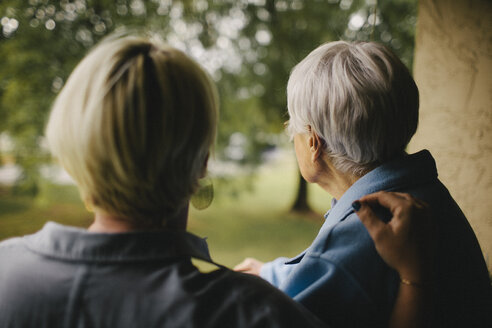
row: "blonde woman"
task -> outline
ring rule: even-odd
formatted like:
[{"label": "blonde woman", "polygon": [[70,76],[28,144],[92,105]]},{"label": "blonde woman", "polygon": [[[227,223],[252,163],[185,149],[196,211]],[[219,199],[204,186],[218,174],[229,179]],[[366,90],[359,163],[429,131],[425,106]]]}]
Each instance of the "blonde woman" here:
[{"label": "blonde woman", "polygon": [[188,203],[206,169],[209,152],[214,141],[217,117],[217,98],[214,86],[207,74],[182,52],[159,43],[136,37],[127,37],[101,43],[77,66],[56,100],[46,130],[46,136],[52,153],[75,180],[84,201],[94,212],[94,221],[87,230],[48,222],[41,231],[29,236],[8,240],[0,244],[0,327],[251,327],[320,327],[318,320],[285,295],[260,279],[237,273],[222,267],[208,274],[200,272],[191,262],[192,257],[211,262],[205,240],[186,232]]}]

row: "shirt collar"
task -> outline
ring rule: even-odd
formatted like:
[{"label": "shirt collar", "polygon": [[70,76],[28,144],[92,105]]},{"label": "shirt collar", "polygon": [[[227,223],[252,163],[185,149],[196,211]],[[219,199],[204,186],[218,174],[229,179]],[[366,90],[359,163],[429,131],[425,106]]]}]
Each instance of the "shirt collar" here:
[{"label": "shirt collar", "polygon": [[327,219],[331,211],[337,203],[337,200],[334,198],[332,198],[331,201],[331,205],[329,210],[324,214],[324,218]]},{"label": "shirt collar", "polygon": [[205,240],[185,231],[171,230],[155,232],[102,233],[92,233],[84,229],[66,226],[49,221],[41,230],[32,235],[24,236],[24,242],[31,251],[46,256],[75,261],[107,262],[150,261],[181,257],[192,257],[211,262],[207,244]]},{"label": "shirt collar", "polygon": [[415,154],[407,155],[390,162],[384,164],[369,172],[354,183],[343,195],[340,199],[333,204],[331,209],[326,217],[326,223],[330,226],[343,219],[353,212],[352,203],[365,195],[383,190],[390,191],[394,191],[411,185],[415,185],[429,181],[437,178],[437,171],[435,162],[429,151],[423,150]]}]

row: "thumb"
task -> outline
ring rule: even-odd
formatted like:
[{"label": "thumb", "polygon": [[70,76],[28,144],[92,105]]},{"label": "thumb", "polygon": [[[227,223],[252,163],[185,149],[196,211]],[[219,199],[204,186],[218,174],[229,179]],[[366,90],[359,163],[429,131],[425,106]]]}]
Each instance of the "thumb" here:
[{"label": "thumb", "polygon": [[356,201],[352,205],[357,215],[368,231],[371,237],[375,240],[378,234],[382,232],[386,228],[386,224],[378,218],[371,208],[368,204],[364,202]]}]

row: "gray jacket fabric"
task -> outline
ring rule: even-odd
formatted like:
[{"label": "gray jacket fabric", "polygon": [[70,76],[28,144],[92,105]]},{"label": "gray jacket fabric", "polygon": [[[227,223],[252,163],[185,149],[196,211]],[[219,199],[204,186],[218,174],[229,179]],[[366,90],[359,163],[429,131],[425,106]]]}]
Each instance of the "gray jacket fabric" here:
[{"label": "gray jacket fabric", "polygon": [[0,328],[83,327],[322,327],[321,323],[298,304],[260,278],[234,272],[223,267],[209,273],[201,273],[191,262],[191,257],[211,262],[205,240],[183,231],[139,232],[114,234],[92,233],[85,230],[49,222],[37,233],[24,237],[10,239],[0,243]]}]

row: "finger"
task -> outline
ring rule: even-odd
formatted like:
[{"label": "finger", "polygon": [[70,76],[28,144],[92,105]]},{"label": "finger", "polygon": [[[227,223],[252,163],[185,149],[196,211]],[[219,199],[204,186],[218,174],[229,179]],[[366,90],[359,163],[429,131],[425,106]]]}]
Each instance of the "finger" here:
[{"label": "finger", "polygon": [[245,260],[234,267],[234,271],[245,271],[251,269],[251,265],[249,259],[245,259]]},{"label": "finger", "polygon": [[419,199],[414,198],[414,200],[417,208],[418,207],[420,209],[425,209],[429,208],[429,206],[426,202]]},{"label": "finger", "polygon": [[390,194],[401,197],[402,199],[406,199],[407,200],[411,203],[411,205],[417,208],[424,208],[428,207],[428,204],[426,202],[414,197],[413,195],[407,193],[397,192],[387,192]]},{"label": "finger", "polygon": [[416,198],[412,195],[407,193],[393,192],[393,194],[398,195],[410,202],[409,206],[410,205],[418,209],[422,209],[426,207],[426,203]]},{"label": "finger", "polygon": [[389,197],[395,201],[399,201],[408,200],[408,194],[397,192],[381,191],[379,191],[374,193],[363,196],[360,200],[366,202],[376,203],[380,203],[380,199]]},{"label": "finger", "polygon": [[[396,203],[396,201],[395,200],[394,206],[395,210],[398,207],[402,209],[403,211],[408,213],[408,211],[412,208],[419,211],[419,213],[426,210],[429,207],[427,203],[421,200],[416,198],[412,195],[407,193],[393,192],[388,193],[393,195],[401,197],[401,198],[406,200],[406,202],[401,201],[403,202]],[[423,217],[423,215],[415,215],[419,217]],[[394,210],[392,210],[392,213],[395,214]]]},{"label": "finger", "polygon": [[252,269],[251,268],[251,267],[240,265],[236,265],[238,266],[235,266],[233,270],[236,271],[240,272],[244,272]]},{"label": "finger", "polygon": [[374,203],[380,204],[380,205],[389,209],[393,213],[396,208],[402,205],[407,202],[409,198],[403,197],[401,193],[389,192],[381,191],[376,193],[370,194],[365,196],[360,199],[361,202]]},{"label": "finger", "polygon": [[386,192],[388,193],[401,198],[404,199],[411,201],[414,200],[414,197],[411,195],[407,193],[397,192]]},{"label": "finger", "polygon": [[369,205],[363,202],[360,202],[361,206],[359,210],[356,212],[359,218],[366,228],[373,239],[376,239],[378,234],[382,232],[386,228],[386,224],[378,218]]}]

